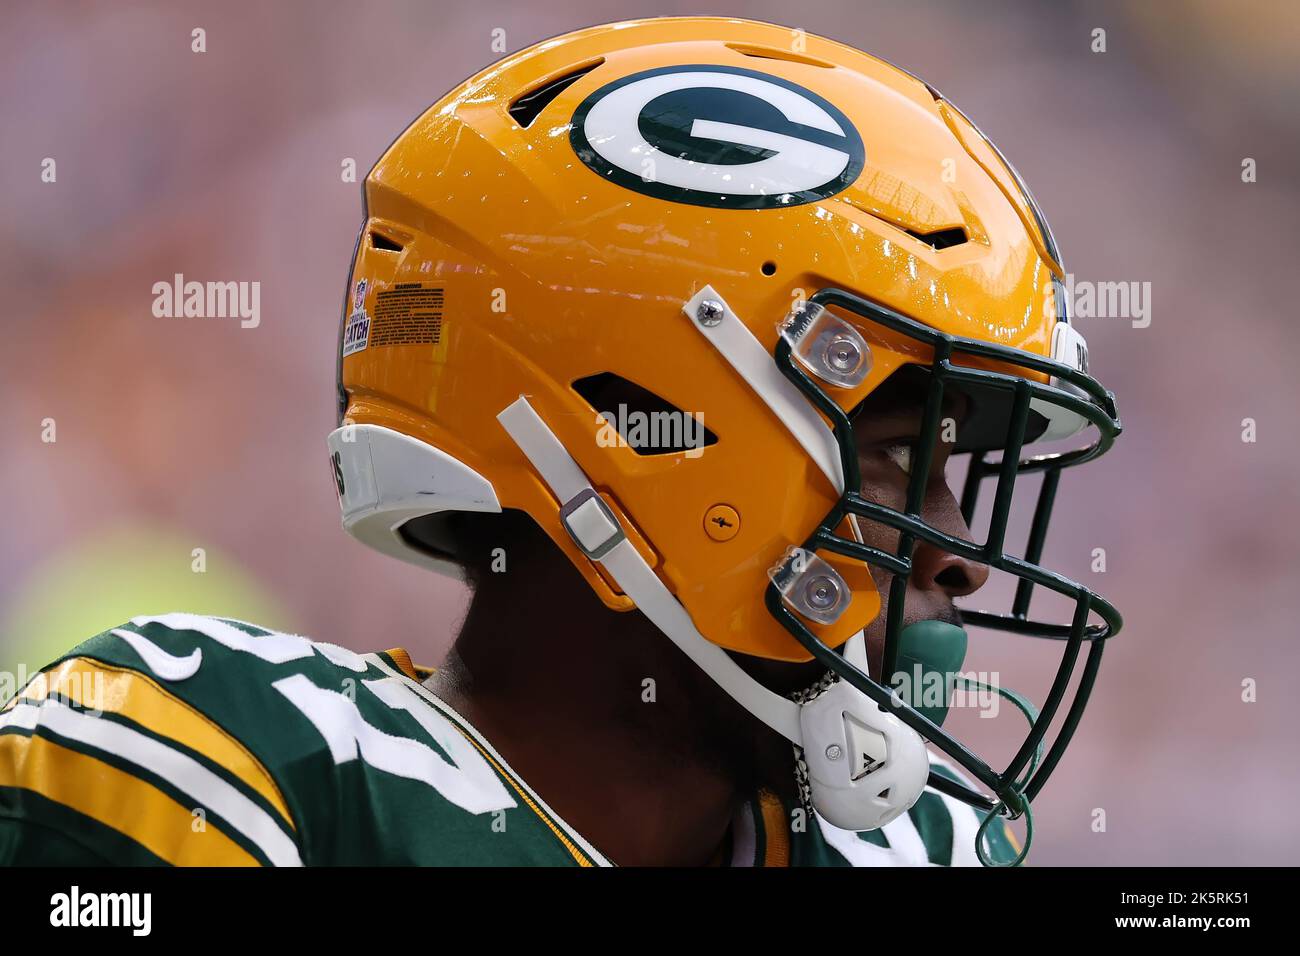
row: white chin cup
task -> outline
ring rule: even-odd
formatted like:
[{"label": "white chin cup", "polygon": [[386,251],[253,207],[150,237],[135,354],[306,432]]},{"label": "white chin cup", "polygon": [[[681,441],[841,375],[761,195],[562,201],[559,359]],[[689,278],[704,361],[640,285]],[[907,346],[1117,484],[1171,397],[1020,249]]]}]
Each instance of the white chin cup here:
[{"label": "white chin cup", "polygon": [[[887,824],[913,806],[925,788],[929,772],[929,760],[924,738],[842,678],[799,710],[804,759],[807,764],[812,803],[817,812],[832,825],[851,831],[875,830]],[[851,639],[845,657],[865,671],[861,633]]]}]

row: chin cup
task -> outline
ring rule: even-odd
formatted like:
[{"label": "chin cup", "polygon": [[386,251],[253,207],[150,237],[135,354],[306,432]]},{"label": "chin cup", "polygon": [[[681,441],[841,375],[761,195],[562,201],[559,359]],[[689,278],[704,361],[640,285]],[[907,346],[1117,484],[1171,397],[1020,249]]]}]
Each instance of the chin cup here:
[{"label": "chin cup", "polygon": [[925,787],[929,772],[928,752],[921,736],[842,679],[802,706],[800,714],[804,760],[807,766],[813,808],[828,822],[843,829],[858,831],[878,829],[906,811],[918,800]]}]

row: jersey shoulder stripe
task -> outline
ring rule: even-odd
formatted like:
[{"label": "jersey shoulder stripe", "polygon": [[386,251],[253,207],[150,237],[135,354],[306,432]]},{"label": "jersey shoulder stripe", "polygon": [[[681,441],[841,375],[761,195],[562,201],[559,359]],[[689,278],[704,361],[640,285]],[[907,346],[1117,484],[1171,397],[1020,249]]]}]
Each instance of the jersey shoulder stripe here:
[{"label": "jersey shoulder stripe", "polygon": [[237,621],[182,614],[139,617],[80,645],[44,671],[0,711],[0,862],[31,858],[41,832],[62,831],[92,859],[201,864],[591,865],[606,862],[524,785],[482,737],[421,685],[431,672],[416,667],[402,649],[366,654]]},{"label": "jersey shoulder stripe", "polygon": [[[221,863],[254,862],[220,839],[207,839],[209,831],[222,832],[213,824],[194,829],[194,813],[139,776],[136,771],[146,771],[192,799],[196,807],[208,808],[253,843],[268,861],[282,866],[301,863],[294,841],[265,810],[199,761],[127,724],[75,708],[52,697],[39,704],[19,703],[0,718],[0,731],[9,742],[14,771],[11,785],[31,790],[65,805],[75,805],[90,817],[129,834],[164,859],[181,856],[188,862]],[[203,853],[215,850],[210,861]],[[26,745],[19,741],[25,730]]]},{"label": "jersey shoulder stripe", "polygon": [[20,695],[19,699],[36,703],[45,700],[51,693],[69,700],[84,710],[100,708],[105,712],[118,715],[158,738],[172,741],[191,751],[202,754],[263,798],[274,810],[283,824],[292,830],[293,822],[285,800],[269,771],[247,748],[208,717],[165,689],[152,676],[82,657],[72,658],[37,676]]},{"label": "jersey shoulder stripe", "polygon": [[[122,860],[121,845],[108,857],[102,848],[104,833],[125,837],[147,851],[154,861],[178,865],[255,865],[260,861],[215,826],[195,833],[192,813],[165,793],[131,773],[86,753],[64,746],[43,735],[10,732],[8,727],[0,729],[0,817],[12,823],[21,822],[59,831],[66,836],[77,834],[88,852],[110,859]],[[86,819],[102,826],[102,832],[86,839]],[[84,819],[70,818],[67,811],[73,811]]]}]

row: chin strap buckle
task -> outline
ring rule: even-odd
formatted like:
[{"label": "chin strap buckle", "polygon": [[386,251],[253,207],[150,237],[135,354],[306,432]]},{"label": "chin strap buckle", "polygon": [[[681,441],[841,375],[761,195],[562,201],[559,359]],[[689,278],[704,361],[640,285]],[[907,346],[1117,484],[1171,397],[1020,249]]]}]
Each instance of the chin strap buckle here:
[{"label": "chin strap buckle", "polygon": [[580,550],[591,560],[599,561],[625,539],[626,535],[609,506],[593,488],[584,488],[562,506],[559,515],[562,524]]}]

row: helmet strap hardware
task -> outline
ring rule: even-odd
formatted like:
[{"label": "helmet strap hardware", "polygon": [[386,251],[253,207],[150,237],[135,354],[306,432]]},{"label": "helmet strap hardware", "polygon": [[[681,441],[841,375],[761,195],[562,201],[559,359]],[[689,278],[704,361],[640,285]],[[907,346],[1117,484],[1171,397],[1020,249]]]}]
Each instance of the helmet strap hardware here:
[{"label": "helmet strap hardware", "polygon": [[562,506],[559,515],[562,524],[580,550],[591,560],[600,560],[625,539],[626,535],[609,506],[594,489],[587,488],[580,491]]},{"label": "helmet strap hardware", "polygon": [[847,608],[851,600],[851,592],[843,577],[828,563],[814,552],[792,546],[784,554],[781,561],[769,571],[769,577],[779,590],[784,601],[793,611],[818,624],[827,625],[835,623]]},{"label": "helmet strap hardware", "polygon": [[857,388],[867,378],[873,363],[871,350],[862,334],[852,325],[836,316],[820,304],[805,301],[795,307],[778,326],[779,335],[790,344],[793,356],[811,375],[835,387],[847,389]]},{"label": "helmet strap hardware", "polygon": [[725,314],[725,307],[720,301],[713,299],[705,299],[698,304],[696,311],[696,319],[703,326],[711,328],[719,325],[722,321]]}]

